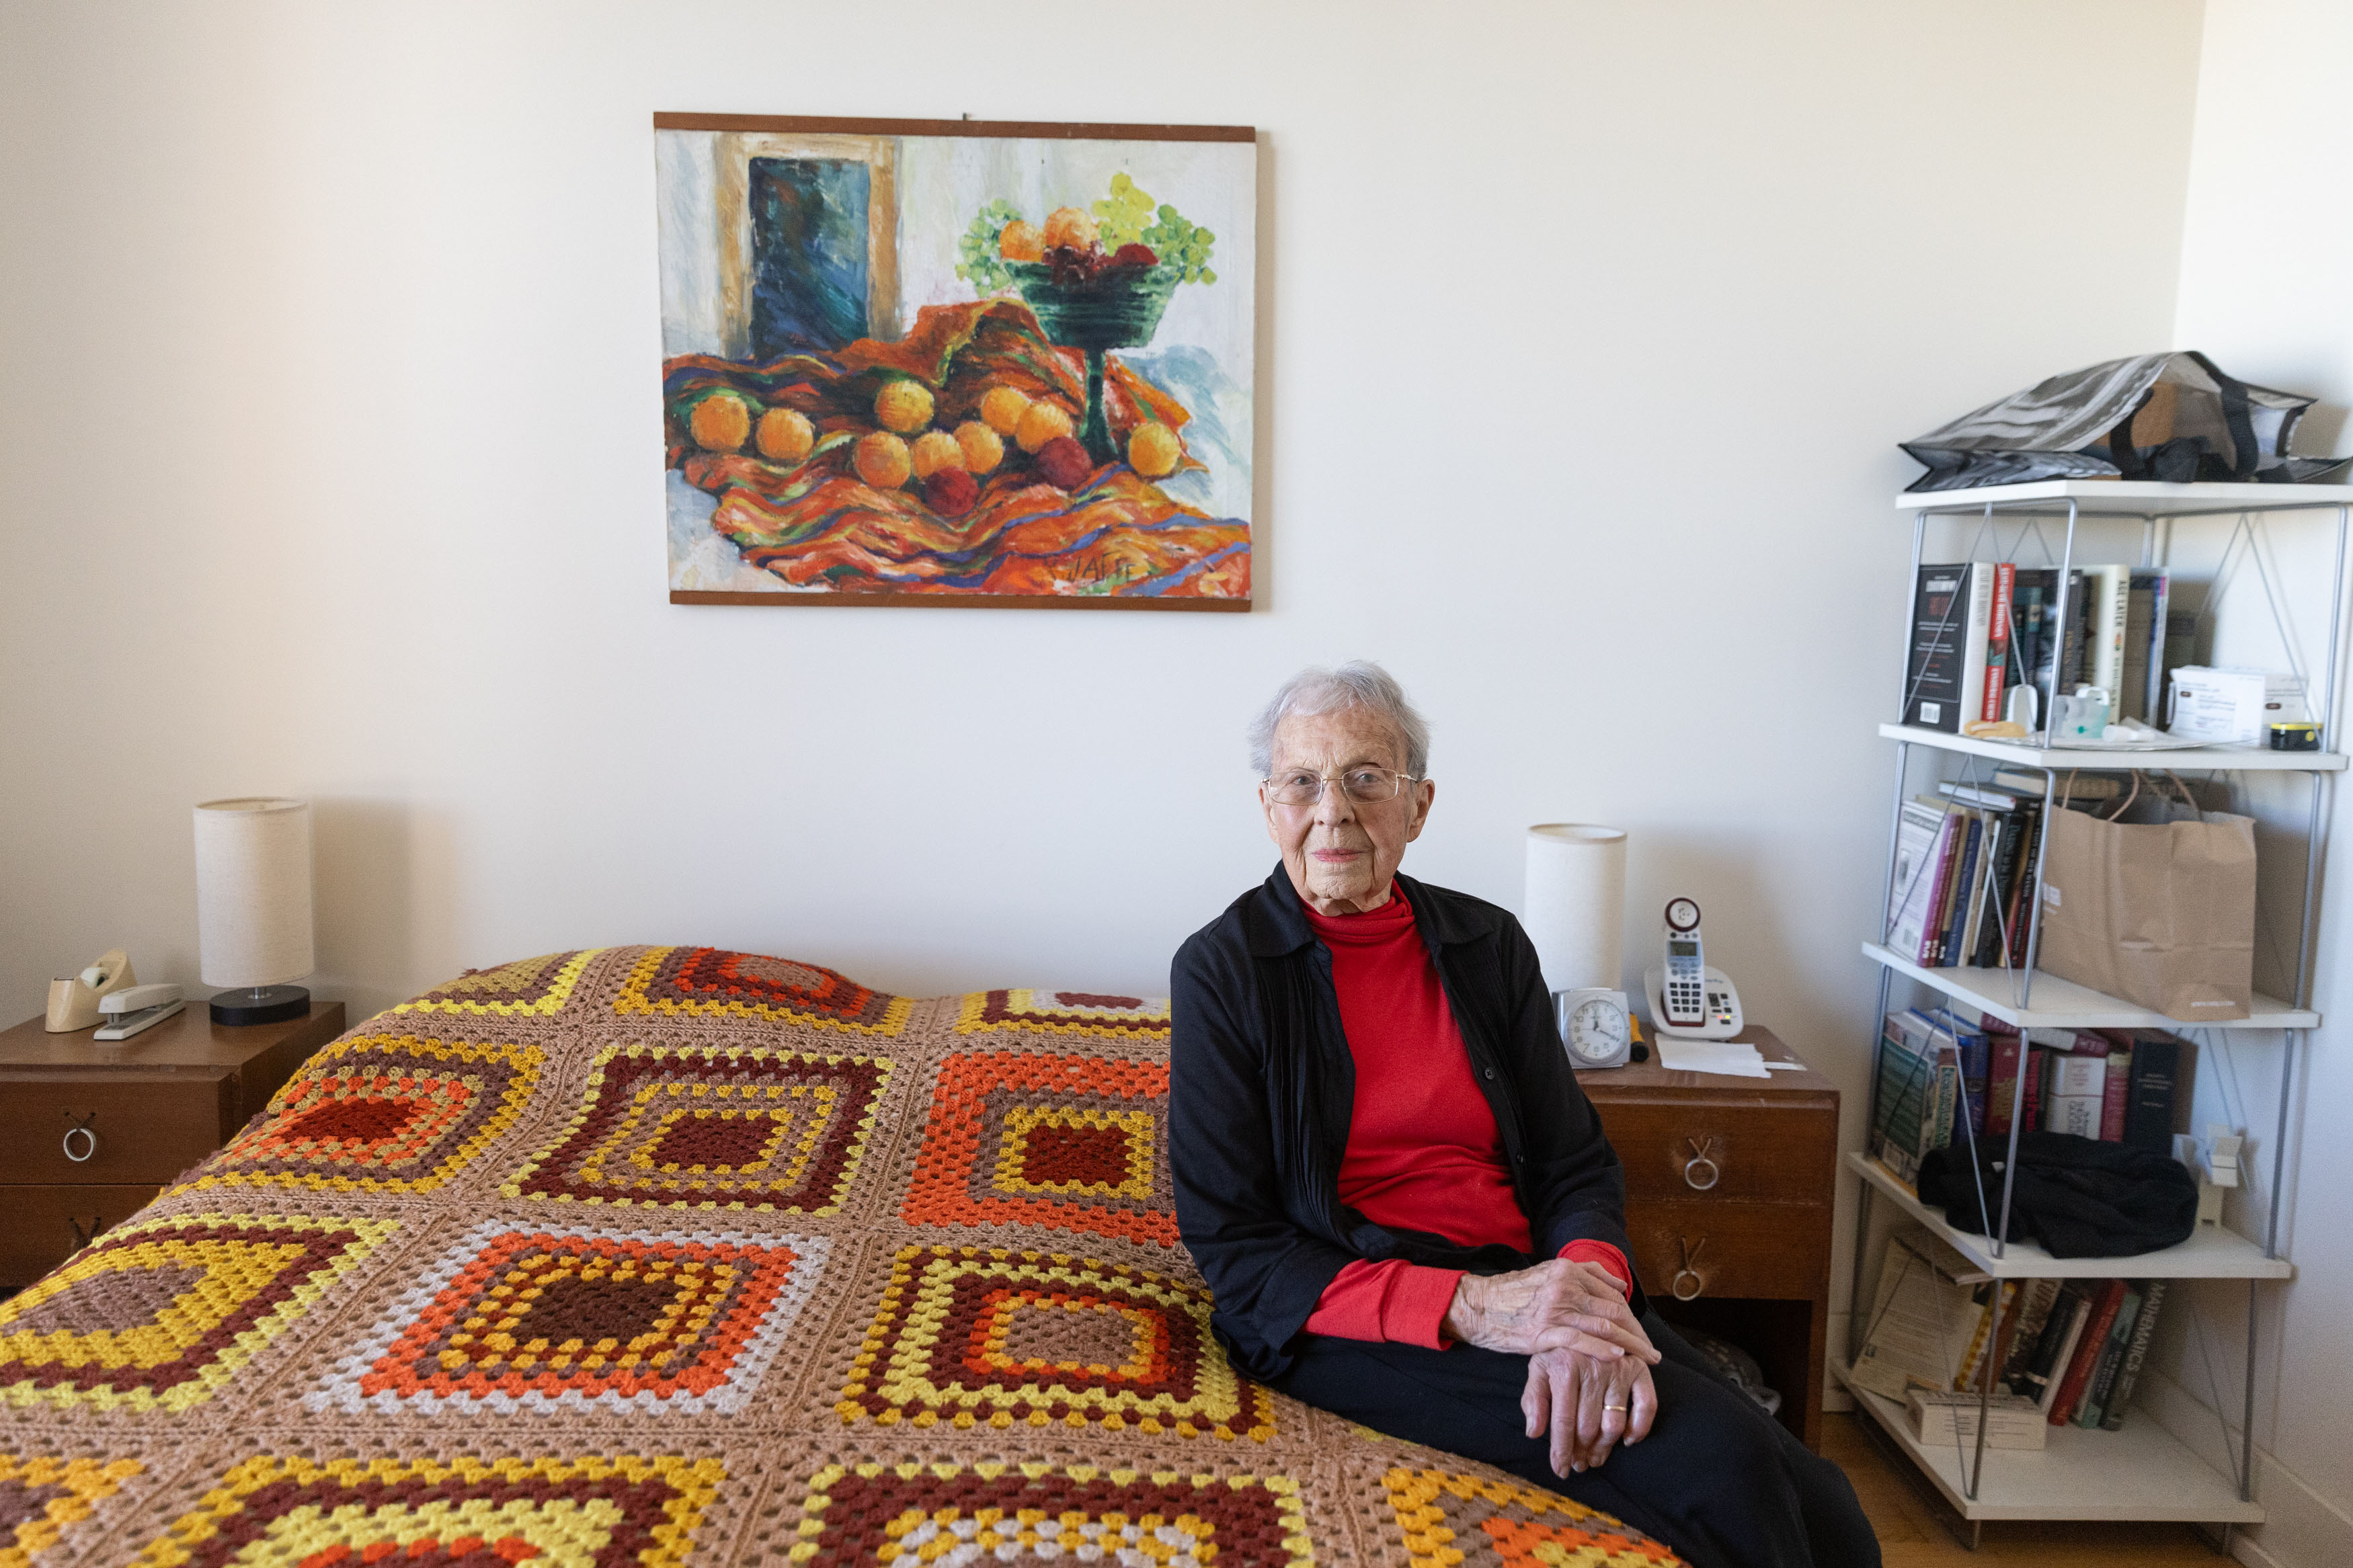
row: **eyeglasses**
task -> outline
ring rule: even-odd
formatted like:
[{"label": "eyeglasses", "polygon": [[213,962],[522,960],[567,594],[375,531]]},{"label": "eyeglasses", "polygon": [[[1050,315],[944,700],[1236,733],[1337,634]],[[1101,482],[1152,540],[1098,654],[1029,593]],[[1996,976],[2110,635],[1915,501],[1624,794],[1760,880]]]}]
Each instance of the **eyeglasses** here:
[{"label": "eyeglasses", "polygon": [[1362,766],[1347,769],[1335,779],[1303,769],[1289,770],[1261,781],[1272,803],[1289,807],[1312,806],[1319,803],[1326,784],[1335,782],[1349,800],[1359,805],[1377,804],[1396,798],[1408,782],[1420,782],[1417,776],[1377,767]]}]

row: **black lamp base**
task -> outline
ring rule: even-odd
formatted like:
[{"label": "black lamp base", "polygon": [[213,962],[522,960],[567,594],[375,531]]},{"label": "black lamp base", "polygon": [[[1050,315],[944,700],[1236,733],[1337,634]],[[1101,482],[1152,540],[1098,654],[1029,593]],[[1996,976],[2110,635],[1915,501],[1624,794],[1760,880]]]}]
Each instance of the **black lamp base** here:
[{"label": "black lamp base", "polygon": [[248,1026],[304,1017],[310,1010],[311,997],[307,988],[288,984],[221,992],[214,995],[209,1002],[211,1022],[226,1026]]}]

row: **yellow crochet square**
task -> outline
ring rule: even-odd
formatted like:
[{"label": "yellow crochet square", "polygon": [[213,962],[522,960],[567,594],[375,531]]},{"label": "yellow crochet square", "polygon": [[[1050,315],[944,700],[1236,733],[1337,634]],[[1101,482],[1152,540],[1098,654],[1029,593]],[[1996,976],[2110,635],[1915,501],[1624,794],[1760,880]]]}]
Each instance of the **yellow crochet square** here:
[{"label": "yellow crochet square", "polygon": [[1271,1397],[1235,1372],[1213,1339],[1208,1292],[1144,1269],[1065,1255],[935,1247],[902,1248],[836,1410],[849,1424],[870,1419],[882,1425],[1074,1428],[1264,1441],[1276,1434]]},{"label": "yellow crochet square", "polygon": [[183,1411],[214,1397],[239,1371],[399,1226],[394,1221],[225,1214],[180,1216],[118,1226],[63,1267],[0,1305],[0,1405]]},{"label": "yellow crochet square", "polygon": [[462,975],[389,1010],[395,1013],[443,1013],[513,1016],[543,1016],[557,1014],[565,1005],[588,963],[603,950],[578,950],[542,955]]},{"label": "yellow crochet square", "polygon": [[[1154,1197],[1159,1119],[1148,1110],[1116,1111],[1095,1107],[1045,1104],[1010,1106],[1004,1119],[994,1175],[997,1192],[1048,1198],[1082,1194],[1147,1201]],[[1088,1160],[1096,1150],[1041,1149],[1054,1133],[1109,1133],[1120,1158]]]},{"label": "yellow crochet square", "polygon": [[1143,1471],[1087,1465],[983,1462],[966,1467],[954,1463],[829,1466],[811,1476],[802,1500],[801,1539],[786,1555],[793,1563],[873,1563],[927,1568],[936,1563],[1037,1562],[1055,1557],[1146,1568],[1309,1568],[1316,1559],[1296,1480],[1289,1477]]},{"label": "yellow crochet square", "polygon": [[71,1527],[90,1518],[96,1506],[144,1468],[137,1460],[0,1453],[0,1484],[15,1504],[0,1520],[0,1568],[27,1568],[35,1555],[58,1543]]},{"label": "yellow crochet square", "polygon": [[1090,993],[1016,988],[965,994],[960,1003],[954,1029],[958,1035],[1006,1031],[1138,1038],[1165,1044],[1171,1022],[1168,1000]]},{"label": "yellow crochet square", "polygon": [[415,1557],[445,1561],[484,1552],[548,1568],[677,1568],[693,1551],[695,1532],[726,1474],[719,1460],[628,1456],[564,1458],[337,1459],[320,1464],[302,1458],[250,1458],[222,1474],[198,1508],[184,1515],[134,1559],[140,1568],[177,1568],[202,1552],[217,1561],[360,1563]]}]

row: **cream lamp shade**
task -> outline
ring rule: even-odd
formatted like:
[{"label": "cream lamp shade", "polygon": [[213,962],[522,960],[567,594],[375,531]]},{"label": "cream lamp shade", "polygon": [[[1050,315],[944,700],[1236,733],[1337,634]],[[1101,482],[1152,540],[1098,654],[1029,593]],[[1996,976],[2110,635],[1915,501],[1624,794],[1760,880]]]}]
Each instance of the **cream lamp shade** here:
[{"label": "cream lamp shade", "polygon": [[[246,797],[207,801],[194,807],[201,976],[206,984],[247,989],[214,998],[214,1020],[224,1023],[258,1023],[302,1015],[309,1008],[308,992],[285,984],[307,975],[315,968],[313,941],[311,815],[308,802],[285,798]],[[269,1012],[270,1017],[225,1017],[224,1012]]]},{"label": "cream lamp shade", "polygon": [[1546,986],[1556,993],[1588,987],[1616,988],[1621,984],[1624,890],[1627,834],[1620,828],[1582,824],[1536,825],[1527,829],[1524,925],[1536,950]]}]

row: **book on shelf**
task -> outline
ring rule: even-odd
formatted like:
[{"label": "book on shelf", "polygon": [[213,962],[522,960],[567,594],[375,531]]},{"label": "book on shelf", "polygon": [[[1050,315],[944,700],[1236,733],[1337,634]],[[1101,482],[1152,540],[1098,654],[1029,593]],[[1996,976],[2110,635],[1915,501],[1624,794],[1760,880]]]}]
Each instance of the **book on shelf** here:
[{"label": "book on shelf", "polygon": [[1914,1384],[1948,1391],[1958,1363],[1947,1326],[1965,1321],[1978,1287],[1991,1280],[1918,1226],[1907,1223],[1891,1232],[1884,1247],[1860,1349],[1849,1374],[1856,1386],[1900,1402]]},{"label": "book on shelf", "polygon": [[2211,649],[2200,646],[2201,616],[2210,585],[2207,582],[2169,579],[2159,667],[2156,687],[2158,700],[2151,723],[2169,730],[2173,716],[2169,710],[2170,676],[2173,669],[2210,663]]},{"label": "book on shelf", "polygon": [[1990,1045],[1989,1034],[1947,1008],[1938,1007],[1927,1013],[1934,1041],[1940,1048],[1949,1047],[1955,1054],[1959,1083],[1951,1141],[1959,1142],[1964,1120],[1971,1138],[1981,1139],[1987,1135],[1987,1101],[1989,1083]]},{"label": "book on shelf", "polygon": [[[2073,802],[2104,801],[2124,793],[2126,784],[2121,777],[2108,773],[2061,770],[2061,787]],[[2030,794],[2039,800],[2043,791],[2042,775],[2037,772],[2002,767],[1993,774],[1993,787]]]},{"label": "book on shelf", "polygon": [[[1915,1387],[1906,1395],[1907,1417],[1914,1436],[1924,1445],[1974,1447],[1980,1414],[1980,1401],[1978,1394]],[[2031,1398],[2003,1393],[1985,1401],[1987,1449],[2039,1450],[2047,1447],[2048,1426]]]},{"label": "book on shelf", "polygon": [[2126,1354],[2142,1303],[2140,1289],[2126,1281],[2115,1320],[2100,1349],[2073,1424],[2086,1429],[2099,1429],[2103,1424],[2103,1414]]},{"label": "book on shelf", "polygon": [[2162,706],[2163,656],[2170,574],[2163,568],[2135,568],[2128,573],[2126,617],[2120,690],[2117,694],[2117,716],[2155,724]]},{"label": "book on shelf", "polygon": [[[2023,1077],[2026,1128],[2116,1142],[2170,1157],[2176,1134],[2189,1132],[2198,1052],[2196,1043],[2160,1029],[2089,1030],[2033,1027],[2018,1037],[1991,1015],[1979,1016],[1989,1040],[1987,1134],[2007,1136],[2006,1115]],[[2022,1059],[2013,1068],[2007,1058],[2008,1040],[2021,1037]]]},{"label": "book on shelf", "polygon": [[1987,891],[1987,910],[1980,918],[1975,942],[1969,951],[1968,963],[1981,968],[2012,967],[2008,955],[2014,951],[2022,963],[2024,932],[2018,925],[2025,907],[2023,890],[2032,873],[2031,847],[2040,813],[2039,803],[2028,803],[2000,814]]},{"label": "book on shelf", "polygon": [[2123,565],[2101,565],[2086,568],[2085,595],[2085,683],[2109,692],[2113,708],[2121,685],[2128,605],[2129,568]]},{"label": "book on shelf", "polygon": [[1931,966],[1948,966],[1957,962],[1957,926],[1965,920],[1970,888],[1982,835],[1983,824],[1976,813],[1966,808],[1954,808],[1953,815],[1957,822],[1951,867],[1941,892],[1937,931]]},{"label": "book on shelf", "polygon": [[1955,1391],[1975,1387],[1985,1368],[1989,1352],[1999,1361],[1999,1335],[2014,1313],[2019,1283],[2015,1280],[1986,1281],[1972,1291],[1970,1314],[1966,1321],[1967,1336],[1961,1358],[1949,1386]]},{"label": "book on shelf", "polygon": [[2010,1330],[2010,1341],[1998,1370],[1999,1380],[2014,1394],[2027,1392],[2026,1374],[2060,1293],[2062,1281],[2050,1278],[2024,1281]]},{"label": "book on shelf", "polygon": [[1885,924],[1885,940],[1890,948],[1906,961],[1917,963],[1928,939],[1927,925],[1936,879],[1934,868],[1950,819],[1946,810],[1915,800],[1905,802],[1899,815],[1895,863]]},{"label": "book on shelf", "polygon": [[1939,794],[1959,804],[1990,808],[1999,811],[2010,811],[2041,799],[2039,789],[2031,795],[2017,791],[1966,782],[1947,780],[1939,782],[1936,787]]},{"label": "book on shelf", "polygon": [[1951,1140],[1953,1108],[1957,1093],[1958,1069],[1949,1048],[1938,1048],[1936,1030],[1916,1008],[1885,1016],[1875,1098],[1877,1109],[1871,1146],[1872,1156],[1909,1189],[1915,1183],[1922,1160],[1932,1149],[1947,1146]]},{"label": "book on shelf", "polygon": [[2014,1029],[1994,1026],[2000,1022],[1987,1016],[1983,1027],[1988,1047],[1983,1135],[1992,1140],[2007,1140],[2018,1104],[2019,1083],[2024,1052],[2021,1037]]},{"label": "book on shelf", "polygon": [[2070,1353],[2063,1375],[2059,1379],[2058,1394],[2046,1412],[2046,1417],[2052,1426],[2071,1424],[2083,1399],[2095,1364],[2120,1307],[2125,1289],[2124,1281],[2114,1279],[2095,1283],[2082,1329]]},{"label": "book on shelf", "polygon": [[2130,1069],[2132,1058],[2131,1041],[2126,1036],[2118,1046],[2118,1032],[2105,1032],[2112,1046],[2105,1058],[2102,1110],[2098,1136],[2102,1142],[2119,1142],[2123,1140],[2129,1101]]},{"label": "book on shelf", "polygon": [[2016,797],[1967,798],[1977,791],[1947,783],[1934,795],[1917,795],[1901,807],[1884,941],[1903,959],[1927,967],[2014,967],[2022,965],[2027,934],[2024,924],[2042,811],[2036,802],[2003,808],[1997,802]]},{"label": "book on shelf", "polygon": [[2163,1030],[2139,1029],[2132,1030],[2126,1110],[2121,1142],[2153,1153],[2170,1155],[2174,1134],[2189,1131],[2189,1114],[2195,1073],[2197,1045]]},{"label": "book on shelf", "polygon": [[2098,1139],[2105,1098],[2106,1057],[2051,1050],[2046,1056],[2042,1131]]},{"label": "book on shelf", "polygon": [[1990,562],[1921,566],[1915,588],[1912,633],[1906,669],[1904,722],[1957,734],[1964,719],[1982,716],[1995,573]]},{"label": "book on shelf", "polygon": [[2101,1429],[2113,1431],[2120,1428],[2152,1342],[2158,1315],[2168,1289],[2168,1280],[2158,1279],[2140,1283],[2141,1302],[2129,1341],[2101,1418]]},{"label": "book on shelf", "polygon": [[2066,626],[2061,626],[2057,568],[2019,568],[2013,575],[2012,620],[2027,620],[2031,650],[2024,658],[2011,660],[2020,676],[2046,695],[2053,689],[2054,675],[2060,692],[2071,692],[2082,680],[2085,592],[2084,569],[2072,570],[2068,581]]},{"label": "book on shelf", "polygon": [[1989,623],[1979,702],[1974,716],[1988,721],[2002,721],[2012,636],[2012,599],[2015,584],[2015,565],[2003,562],[1993,563],[1989,608]]},{"label": "book on shelf", "polygon": [[2047,1418],[2061,1394],[2063,1381],[2091,1310],[2091,1301],[2081,1282],[2070,1281],[2063,1285],[2058,1304],[2053,1309],[2026,1375],[2027,1389],[2022,1390],[2037,1400],[2038,1407]]}]

